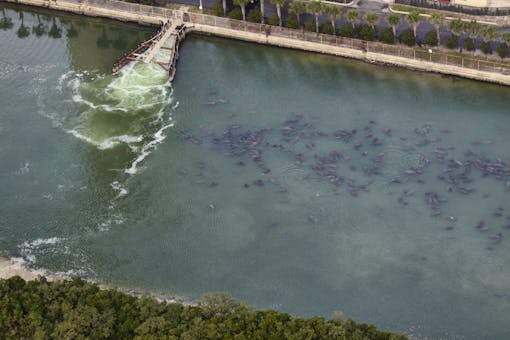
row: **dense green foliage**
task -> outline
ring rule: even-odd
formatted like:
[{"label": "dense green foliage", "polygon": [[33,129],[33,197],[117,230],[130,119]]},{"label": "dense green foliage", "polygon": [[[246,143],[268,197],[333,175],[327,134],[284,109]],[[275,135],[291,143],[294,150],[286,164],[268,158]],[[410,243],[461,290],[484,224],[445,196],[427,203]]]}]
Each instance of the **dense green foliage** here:
[{"label": "dense green foliage", "polygon": [[459,41],[458,36],[454,35],[451,35],[451,36],[444,40],[444,44],[447,48],[452,49],[454,49],[458,47]]},{"label": "dense green foliage", "polygon": [[487,41],[485,41],[480,44],[480,50],[485,54],[492,54],[493,50],[492,49],[491,43]]},{"label": "dense green foliage", "polygon": [[276,13],[274,13],[267,19],[267,23],[270,25],[277,26],[279,25],[279,19]]},{"label": "dense green foliage", "polygon": [[502,58],[507,58],[510,54],[510,49],[507,43],[501,43],[496,49],[496,51],[499,57]]},{"label": "dense green foliage", "polygon": [[469,51],[475,51],[476,49],[474,41],[472,38],[466,38],[463,43],[464,44],[464,48]]},{"label": "dense green foliage", "polygon": [[424,42],[426,45],[433,46],[437,46],[438,44],[437,34],[435,30],[434,30],[427,32],[424,37]]},{"label": "dense green foliage", "polygon": [[323,23],[320,27],[320,33],[332,35],[335,35],[336,33],[331,23],[329,22],[325,22],[327,23]]},{"label": "dense green foliage", "polygon": [[374,41],[376,38],[376,33],[375,29],[372,26],[368,25],[362,25],[359,32],[359,35],[362,40],[370,41]]},{"label": "dense green foliage", "polygon": [[355,34],[355,30],[352,26],[352,25],[348,23],[345,23],[340,26],[339,33],[341,36],[349,38],[353,38]]},{"label": "dense green foliage", "polygon": [[416,43],[416,39],[414,33],[412,29],[406,29],[401,32],[399,36],[399,41],[404,44],[408,46],[414,46]]},{"label": "dense green foliage", "polygon": [[382,28],[379,33],[379,40],[384,43],[389,44],[394,44],[395,42],[395,38],[393,32],[394,31],[390,28],[387,27],[383,28]]},{"label": "dense green foliage", "polygon": [[378,331],[373,325],[357,324],[351,320],[326,320],[317,317],[308,319],[296,318],[284,313],[273,311],[255,311],[225,295],[206,295],[197,306],[186,306],[179,304],[160,303],[154,299],[145,297],[137,298],[115,290],[101,290],[95,285],[76,279],[71,281],[47,282],[44,278],[27,282],[17,276],[7,280],[0,280],[0,333],[3,339],[25,339],[29,338],[46,339],[54,338],[59,339],[253,339],[364,339],[389,340],[406,339],[406,336]]},{"label": "dense green foliage", "polygon": [[258,8],[254,8],[248,12],[247,19],[248,21],[256,23],[260,23],[262,18],[260,10]]},{"label": "dense green foliage", "polygon": [[241,8],[237,7],[236,6],[233,10],[228,13],[228,17],[232,19],[241,20],[242,20],[242,13]]},{"label": "dense green foliage", "polygon": [[305,30],[311,32],[315,32],[316,28],[315,24],[315,20],[309,19],[307,21],[306,19],[304,26]]},{"label": "dense green foliage", "polygon": [[211,11],[213,15],[221,17],[224,16],[223,9],[222,1],[218,1],[211,7]]},{"label": "dense green foliage", "polygon": [[294,16],[288,16],[286,20],[284,26],[288,28],[294,29],[298,29],[299,28],[299,24],[296,17]]}]

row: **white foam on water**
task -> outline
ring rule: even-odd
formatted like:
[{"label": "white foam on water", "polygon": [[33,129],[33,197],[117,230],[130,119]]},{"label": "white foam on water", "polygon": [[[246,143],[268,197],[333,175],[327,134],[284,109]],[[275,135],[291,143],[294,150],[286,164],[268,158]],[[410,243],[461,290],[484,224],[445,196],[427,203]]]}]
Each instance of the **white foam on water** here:
[{"label": "white foam on water", "polygon": [[166,135],[162,133],[169,127],[173,127],[173,123],[164,126],[154,134],[154,139],[150,142],[146,144],[142,147],[141,151],[137,158],[134,160],[129,168],[125,170],[125,173],[132,175],[136,174],[138,171],[138,164],[140,163],[157,148],[157,146],[163,142],[166,138]]},{"label": "white foam on water", "polygon": [[19,169],[17,172],[17,174],[22,175],[24,175],[30,172],[30,162],[26,161]]},{"label": "white foam on water", "polygon": [[[18,247],[23,258],[27,263],[34,264],[36,263],[36,253],[38,249],[44,246],[53,246],[65,240],[64,238],[56,237],[44,239],[40,238],[32,241],[26,241],[21,244]],[[66,253],[70,250],[66,247],[58,247]]]},{"label": "white foam on water", "polygon": [[129,145],[132,150],[137,150],[137,147],[130,144],[134,143],[138,143],[143,141],[143,136],[130,136],[126,135],[116,136],[109,138],[100,142],[98,142],[74,129],[70,130],[64,130],[68,133],[71,134],[77,138],[97,147],[97,148],[101,150],[105,150],[113,148],[120,144],[124,143]]},{"label": "white foam on water", "polygon": [[119,198],[127,195],[128,194],[128,190],[123,187],[120,182],[116,181],[113,182],[109,185],[118,193],[116,198]]}]

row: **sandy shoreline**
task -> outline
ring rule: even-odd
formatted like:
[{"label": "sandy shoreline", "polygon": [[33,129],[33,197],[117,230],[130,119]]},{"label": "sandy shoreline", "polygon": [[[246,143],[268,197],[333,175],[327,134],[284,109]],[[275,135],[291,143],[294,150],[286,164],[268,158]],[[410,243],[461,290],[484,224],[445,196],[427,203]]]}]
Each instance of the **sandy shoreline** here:
[{"label": "sandy shoreline", "polygon": [[14,276],[19,276],[25,280],[33,280],[41,276],[45,276],[49,281],[54,280],[58,278],[50,275],[48,275],[44,270],[36,270],[28,268],[24,266],[24,260],[20,258],[10,258],[0,257],[0,279],[6,279],[10,278]]},{"label": "sandy shoreline", "polygon": [[[21,258],[16,257],[12,258],[0,257],[0,279],[8,279],[14,276],[19,276],[27,281],[34,280],[43,275],[48,281],[63,280],[70,279],[71,277],[64,275],[51,274],[44,270],[38,269],[32,269],[28,268],[24,265],[25,261]],[[179,297],[169,297],[162,294],[152,294],[148,292],[140,292],[130,288],[114,286],[97,282],[90,280],[84,279],[85,281],[98,284],[101,289],[114,289],[135,297],[150,296],[161,302],[174,303],[179,303],[185,305],[198,305],[195,300]]]}]

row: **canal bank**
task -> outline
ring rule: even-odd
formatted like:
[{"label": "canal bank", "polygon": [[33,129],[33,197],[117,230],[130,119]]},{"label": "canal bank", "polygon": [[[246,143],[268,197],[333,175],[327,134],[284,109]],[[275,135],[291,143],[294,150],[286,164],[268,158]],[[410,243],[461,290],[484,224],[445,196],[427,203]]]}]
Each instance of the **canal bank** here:
[{"label": "canal bank", "polygon": [[379,64],[388,64],[416,70],[437,73],[504,85],[510,85],[510,65],[480,59],[455,55],[449,55],[442,52],[376,43],[300,31],[265,25],[256,24],[201,14],[177,9],[171,9],[134,4],[108,0],[79,2],[67,1],[25,0],[1,0],[8,2],[40,7],[96,17],[102,17],[148,25],[158,25],[173,19],[184,20],[189,31],[268,45],[333,55]]}]

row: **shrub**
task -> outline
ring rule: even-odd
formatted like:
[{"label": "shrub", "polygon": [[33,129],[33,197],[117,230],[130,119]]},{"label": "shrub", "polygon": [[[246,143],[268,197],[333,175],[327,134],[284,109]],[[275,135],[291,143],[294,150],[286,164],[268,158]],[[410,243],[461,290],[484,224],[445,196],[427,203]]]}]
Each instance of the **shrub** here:
[{"label": "shrub", "polygon": [[342,24],[339,30],[339,34],[344,37],[353,38],[355,34],[355,30],[354,29],[350,23],[346,23]]},{"label": "shrub", "polygon": [[324,34],[326,34],[335,35],[336,33],[331,23],[330,22],[326,22],[321,25],[319,31]]},{"label": "shrub", "polygon": [[258,7],[256,7],[249,11],[247,15],[247,20],[251,22],[258,23],[260,23],[262,18],[261,13]]},{"label": "shrub", "polygon": [[13,27],[13,23],[11,18],[7,17],[3,17],[1,18],[0,19],[0,29],[5,30],[11,29]]},{"label": "shrub", "polygon": [[270,16],[267,20],[267,24],[277,26],[279,25],[279,19],[277,15],[278,14],[274,14]]},{"label": "shrub", "polygon": [[394,31],[390,28],[386,27],[387,28],[382,28],[379,33],[379,40],[384,43],[389,44],[394,44],[395,42],[395,38],[393,32]]},{"label": "shrub", "polygon": [[374,28],[372,26],[368,25],[364,24],[366,25],[362,25],[359,31],[359,35],[361,39],[368,41],[374,41],[376,38],[376,32]]},{"label": "shrub", "polygon": [[358,324],[351,320],[339,321],[316,317],[307,319],[294,317],[288,314],[272,310],[256,311],[224,294],[206,295],[199,301],[198,306],[190,306],[173,303],[159,302],[153,298],[146,297],[138,298],[113,290],[100,290],[97,285],[87,283],[79,279],[68,281],[48,282],[43,278],[30,282],[26,282],[18,276],[7,280],[0,280],[0,302],[2,339],[29,339],[33,338],[50,339],[195,339],[309,339],[339,338],[352,339],[405,340],[406,336],[377,330],[375,326],[368,324]]},{"label": "shrub", "polygon": [[424,43],[427,45],[432,46],[436,46],[438,45],[437,34],[435,30],[430,30],[432,31],[427,32],[424,37]]},{"label": "shrub", "polygon": [[408,46],[414,46],[416,43],[416,38],[415,38],[413,30],[409,29],[405,29],[407,30],[402,31],[399,37],[400,44],[401,43],[402,43]]},{"label": "shrub", "polygon": [[316,30],[316,26],[315,21],[314,19],[310,19],[305,22],[304,27],[306,31],[315,32]]},{"label": "shrub", "polygon": [[228,17],[232,19],[242,20],[242,12],[240,8],[239,7],[235,7],[233,10],[228,13]]},{"label": "shrub", "polygon": [[458,37],[455,35],[453,35],[446,39],[445,39],[444,43],[447,48],[452,49],[456,49],[458,46]]},{"label": "shrub", "polygon": [[288,16],[286,20],[284,25],[288,28],[297,29],[299,28],[298,22],[295,16]]},{"label": "shrub", "polygon": [[223,17],[224,15],[222,2],[220,1],[216,3],[211,7],[211,10],[213,15]]},{"label": "shrub", "polygon": [[475,51],[476,49],[474,42],[475,41],[471,38],[466,38],[464,41],[463,45],[466,50],[471,51]]},{"label": "shrub", "polygon": [[490,42],[486,42],[484,41],[480,46],[480,50],[485,54],[492,54],[493,50]]},{"label": "shrub", "polygon": [[507,58],[510,54],[510,49],[507,43],[501,43],[496,49],[496,51],[499,57],[502,58]]}]

